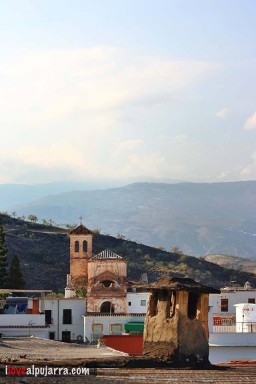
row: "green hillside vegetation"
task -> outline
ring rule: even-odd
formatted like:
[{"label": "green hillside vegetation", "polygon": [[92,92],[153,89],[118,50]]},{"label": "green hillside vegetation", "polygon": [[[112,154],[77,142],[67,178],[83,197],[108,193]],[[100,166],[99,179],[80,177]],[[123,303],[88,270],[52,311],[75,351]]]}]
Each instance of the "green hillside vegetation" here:
[{"label": "green hillside vegetation", "polygon": [[[68,230],[51,226],[27,222],[4,215],[0,215],[0,219],[3,224],[6,236],[6,242],[8,249],[8,258],[9,264],[14,254],[18,255],[21,262],[21,267],[26,283],[26,288],[31,289],[51,289],[57,292],[63,291],[66,284],[66,275],[69,271],[69,245]],[[150,282],[165,274],[168,274],[189,277],[193,278],[203,283],[218,287],[225,286],[232,279],[236,279],[238,283],[243,285],[246,281],[250,281],[254,286],[256,282],[256,276],[250,273],[237,271],[232,270],[207,261],[201,258],[197,258],[174,252],[167,252],[161,249],[147,246],[131,241],[123,239],[121,235],[117,238],[97,233],[94,237],[93,248],[93,252],[96,254],[105,249],[110,249],[128,260],[128,278],[131,280],[138,280],[143,272],[147,272]]]}]

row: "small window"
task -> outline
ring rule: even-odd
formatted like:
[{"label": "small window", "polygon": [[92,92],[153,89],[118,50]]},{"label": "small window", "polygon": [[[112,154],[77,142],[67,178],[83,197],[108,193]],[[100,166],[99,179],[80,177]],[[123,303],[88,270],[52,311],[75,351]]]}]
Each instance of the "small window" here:
[{"label": "small window", "polygon": [[101,282],[104,287],[108,288],[113,286],[115,284],[110,280],[105,280]]},{"label": "small window", "polygon": [[221,299],[221,312],[228,312],[228,299]]},{"label": "small window", "polygon": [[103,330],[103,324],[99,323],[95,323],[97,324],[92,324],[92,336],[93,340],[97,340],[102,336]]},{"label": "small window", "polygon": [[195,319],[197,315],[197,308],[199,296],[197,293],[189,292],[188,299],[188,318],[193,319]]},{"label": "small window", "polygon": [[146,306],[146,300],[141,300],[141,306]]},{"label": "small window", "polygon": [[75,252],[79,252],[79,241],[75,241]]},{"label": "small window", "polygon": [[110,326],[111,334],[116,335],[121,335],[122,333],[122,324],[113,324]]},{"label": "small window", "polygon": [[49,339],[51,340],[55,340],[55,332],[49,332]]},{"label": "small window", "polygon": [[131,302],[128,302],[128,306],[131,306]]},{"label": "small window", "polygon": [[255,298],[248,298],[248,303],[253,304],[255,304]]},{"label": "small window", "polygon": [[52,324],[52,311],[50,310],[45,310],[45,320],[47,324]]},{"label": "small window", "polygon": [[171,292],[169,295],[166,308],[166,318],[172,318],[175,314],[176,298],[176,294],[175,292]]},{"label": "small window", "polygon": [[83,242],[83,252],[87,252],[87,242],[85,239]]},{"label": "small window", "polygon": [[103,313],[113,314],[114,312],[114,306],[110,301],[106,301],[102,303],[100,308],[100,312]]},{"label": "small window", "polygon": [[72,324],[72,310],[70,309],[63,309],[63,324]]},{"label": "small window", "polygon": [[154,291],[151,296],[149,302],[149,316],[153,317],[157,315],[158,311],[157,307],[158,299],[158,291]]}]

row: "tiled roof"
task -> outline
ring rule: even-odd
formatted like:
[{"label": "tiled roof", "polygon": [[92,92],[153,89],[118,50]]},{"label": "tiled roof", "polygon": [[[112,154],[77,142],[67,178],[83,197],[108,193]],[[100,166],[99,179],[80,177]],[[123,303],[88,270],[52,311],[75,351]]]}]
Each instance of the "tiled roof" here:
[{"label": "tiled roof", "polygon": [[144,285],[144,288],[155,289],[167,289],[173,291],[178,291],[183,290],[192,292],[213,293],[220,293],[220,290],[208,286],[202,285],[194,280],[189,278],[184,278],[174,277],[164,276],[155,282],[151,284]]},{"label": "tiled roof", "polygon": [[93,234],[93,232],[91,231],[83,225],[81,223],[79,226],[69,232],[69,234],[84,235]]},{"label": "tiled roof", "polygon": [[118,255],[112,251],[107,249],[103,251],[98,254],[93,256],[92,258],[95,259],[121,259],[123,258],[119,255]]}]

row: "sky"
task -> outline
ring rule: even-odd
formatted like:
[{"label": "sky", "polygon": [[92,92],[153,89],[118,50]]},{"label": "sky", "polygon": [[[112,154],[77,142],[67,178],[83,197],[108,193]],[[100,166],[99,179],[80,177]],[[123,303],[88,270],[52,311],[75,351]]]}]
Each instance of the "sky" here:
[{"label": "sky", "polygon": [[256,21],[256,0],[0,0],[0,183],[41,183],[72,180],[80,181],[105,179],[146,181],[151,180],[207,182],[256,180]]}]

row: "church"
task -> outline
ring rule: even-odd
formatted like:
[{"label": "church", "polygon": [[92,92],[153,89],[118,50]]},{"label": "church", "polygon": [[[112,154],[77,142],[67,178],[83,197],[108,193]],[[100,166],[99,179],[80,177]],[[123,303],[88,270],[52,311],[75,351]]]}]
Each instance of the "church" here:
[{"label": "church", "polygon": [[126,292],[127,270],[127,261],[110,250],[105,250],[95,256],[92,251],[93,247],[93,233],[82,224],[70,232],[70,273],[67,277],[67,286],[65,289],[65,298],[75,297],[77,292],[82,293],[86,299],[86,313],[102,313],[109,314],[120,313],[126,313]]}]

